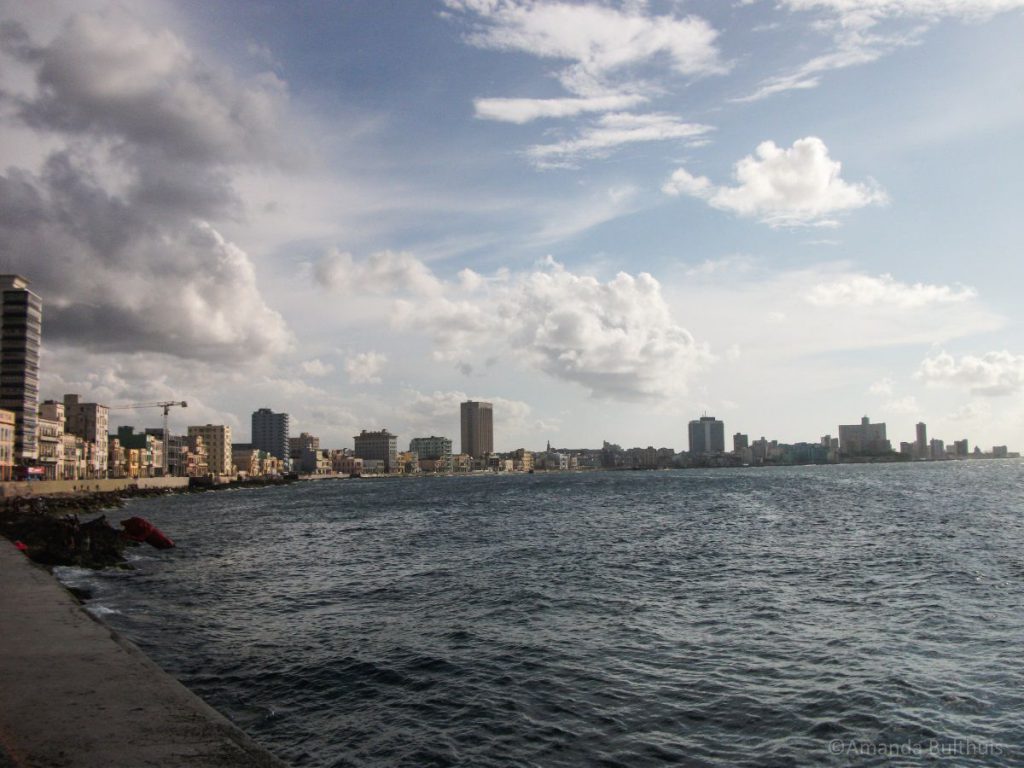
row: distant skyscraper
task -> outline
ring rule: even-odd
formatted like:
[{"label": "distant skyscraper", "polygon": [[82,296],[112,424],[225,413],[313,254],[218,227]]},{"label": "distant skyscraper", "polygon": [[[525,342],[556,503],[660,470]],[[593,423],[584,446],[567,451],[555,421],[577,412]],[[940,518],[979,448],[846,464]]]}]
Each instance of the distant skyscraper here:
[{"label": "distant skyscraper", "polygon": [[724,422],[718,420],[711,416],[703,416],[698,420],[689,421],[689,450],[691,455],[703,455],[725,452]]},{"label": "distant skyscraper", "polygon": [[916,426],[916,441],[915,446],[918,458],[928,458],[929,454],[929,445],[927,437],[927,428],[925,423],[919,422]]},{"label": "distant skyscraper", "polygon": [[468,401],[461,403],[461,452],[469,455],[476,459],[481,458],[488,454],[493,453],[494,448],[493,439],[493,407],[491,402]]},{"label": "distant skyscraper", "polygon": [[261,408],[252,413],[251,422],[251,442],[254,449],[262,450],[279,459],[286,460],[289,456],[289,427],[290,419],[288,413],[275,413],[268,408]]},{"label": "distant skyscraper", "polygon": [[736,454],[749,447],[749,440],[748,435],[740,433],[735,433],[733,437],[733,449]]},{"label": "distant skyscraper", "polygon": [[15,464],[34,463],[38,456],[37,430],[39,386],[38,382],[42,308],[41,299],[28,289],[29,281],[19,275],[0,275],[0,293],[3,297],[0,312],[0,407],[15,414],[14,446],[14,460]]}]

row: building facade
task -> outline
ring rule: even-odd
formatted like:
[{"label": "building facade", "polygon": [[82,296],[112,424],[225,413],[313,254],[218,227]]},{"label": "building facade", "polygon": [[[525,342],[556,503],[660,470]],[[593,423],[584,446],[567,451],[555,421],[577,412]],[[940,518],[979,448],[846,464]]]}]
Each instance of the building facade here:
[{"label": "building facade", "polygon": [[0,407],[15,414],[14,457],[16,464],[34,464],[38,456],[37,434],[39,382],[39,359],[41,339],[42,300],[28,288],[29,280],[17,275],[0,275]]},{"label": "building facade", "polygon": [[63,479],[65,470],[64,463],[64,449],[65,417],[63,403],[48,400],[39,406],[38,423],[38,462],[44,469],[43,479],[52,480]]},{"label": "building facade", "polygon": [[416,453],[421,462],[425,461],[434,462],[435,471],[452,472],[452,440],[445,437],[431,436],[425,437],[413,438],[410,442],[409,450]]},{"label": "building facade", "polygon": [[81,437],[85,443],[91,443],[92,447],[87,450],[86,477],[93,478],[107,477],[109,412],[107,407],[96,403],[82,403],[78,394],[64,394],[65,432]]},{"label": "building facade", "polygon": [[188,426],[188,434],[191,444],[196,445],[195,438],[201,438],[201,443],[205,448],[208,473],[215,475],[234,475],[233,467],[232,446],[232,434],[231,427],[227,425],[207,425]]},{"label": "building facade", "polygon": [[846,456],[855,457],[865,457],[885,455],[892,452],[891,445],[886,436],[886,423],[870,423],[869,417],[863,416],[860,425],[839,425],[839,444],[841,453]]},{"label": "building facade", "polygon": [[494,452],[493,427],[493,405],[489,402],[466,401],[462,403],[460,408],[461,424],[461,452],[469,455],[475,459],[479,459]]},{"label": "building facade", "polygon": [[354,437],[354,456],[367,461],[380,461],[384,462],[385,471],[390,472],[398,470],[397,436],[390,433],[385,429],[377,431],[362,430],[360,434]]},{"label": "building facade", "polygon": [[290,457],[289,441],[289,432],[290,418],[288,413],[276,413],[268,408],[262,408],[252,413],[251,423],[252,427],[251,436],[252,447],[284,461]]},{"label": "building facade", "polygon": [[724,422],[718,420],[711,416],[703,416],[696,420],[689,421],[689,451],[691,456],[695,457],[725,453],[725,437]]},{"label": "building facade", "polygon": [[0,410],[0,481],[8,481],[13,479],[14,457],[14,438],[16,426],[16,418],[13,412],[5,410]]}]

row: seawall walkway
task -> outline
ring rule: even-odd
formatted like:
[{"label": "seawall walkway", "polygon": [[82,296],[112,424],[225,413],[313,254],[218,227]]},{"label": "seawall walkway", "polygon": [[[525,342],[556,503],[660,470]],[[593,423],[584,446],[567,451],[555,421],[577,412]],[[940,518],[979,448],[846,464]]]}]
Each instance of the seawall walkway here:
[{"label": "seawall walkway", "polygon": [[285,768],[283,764],[151,661],[134,645],[88,615],[48,571],[32,563],[7,540],[0,538],[0,768],[141,768],[145,766],[217,768]]}]

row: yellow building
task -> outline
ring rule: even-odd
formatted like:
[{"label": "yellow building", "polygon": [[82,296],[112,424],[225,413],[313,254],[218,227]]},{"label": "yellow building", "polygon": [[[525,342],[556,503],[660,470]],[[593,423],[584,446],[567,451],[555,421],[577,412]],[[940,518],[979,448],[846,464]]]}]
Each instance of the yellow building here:
[{"label": "yellow building", "polygon": [[0,410],[0,481],[9,481],[13,478],[14,453],[15,414],[7,410]]}]

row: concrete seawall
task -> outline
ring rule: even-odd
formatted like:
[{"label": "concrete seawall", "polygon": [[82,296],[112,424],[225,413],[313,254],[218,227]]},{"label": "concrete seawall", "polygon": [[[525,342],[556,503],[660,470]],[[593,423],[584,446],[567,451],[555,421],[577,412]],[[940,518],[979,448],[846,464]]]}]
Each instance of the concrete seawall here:
[{"label": "concrete seawall", "polygon": [[187,489],[189,485],[189,477],[160,477],[158,478],[71,480],[51,480],[4,482],[0,483],[0,497],[26,497],[65,494],[124,491],[129,488],[148,489]]},{"label": "concrete seawall", "polygon": [[7,541],[0,538],[0,768],[108,768],[154,766],[212,768],[285,768],[283,764],[150,660],[135,646],[89,615],[47,570],[30,562]]}]

